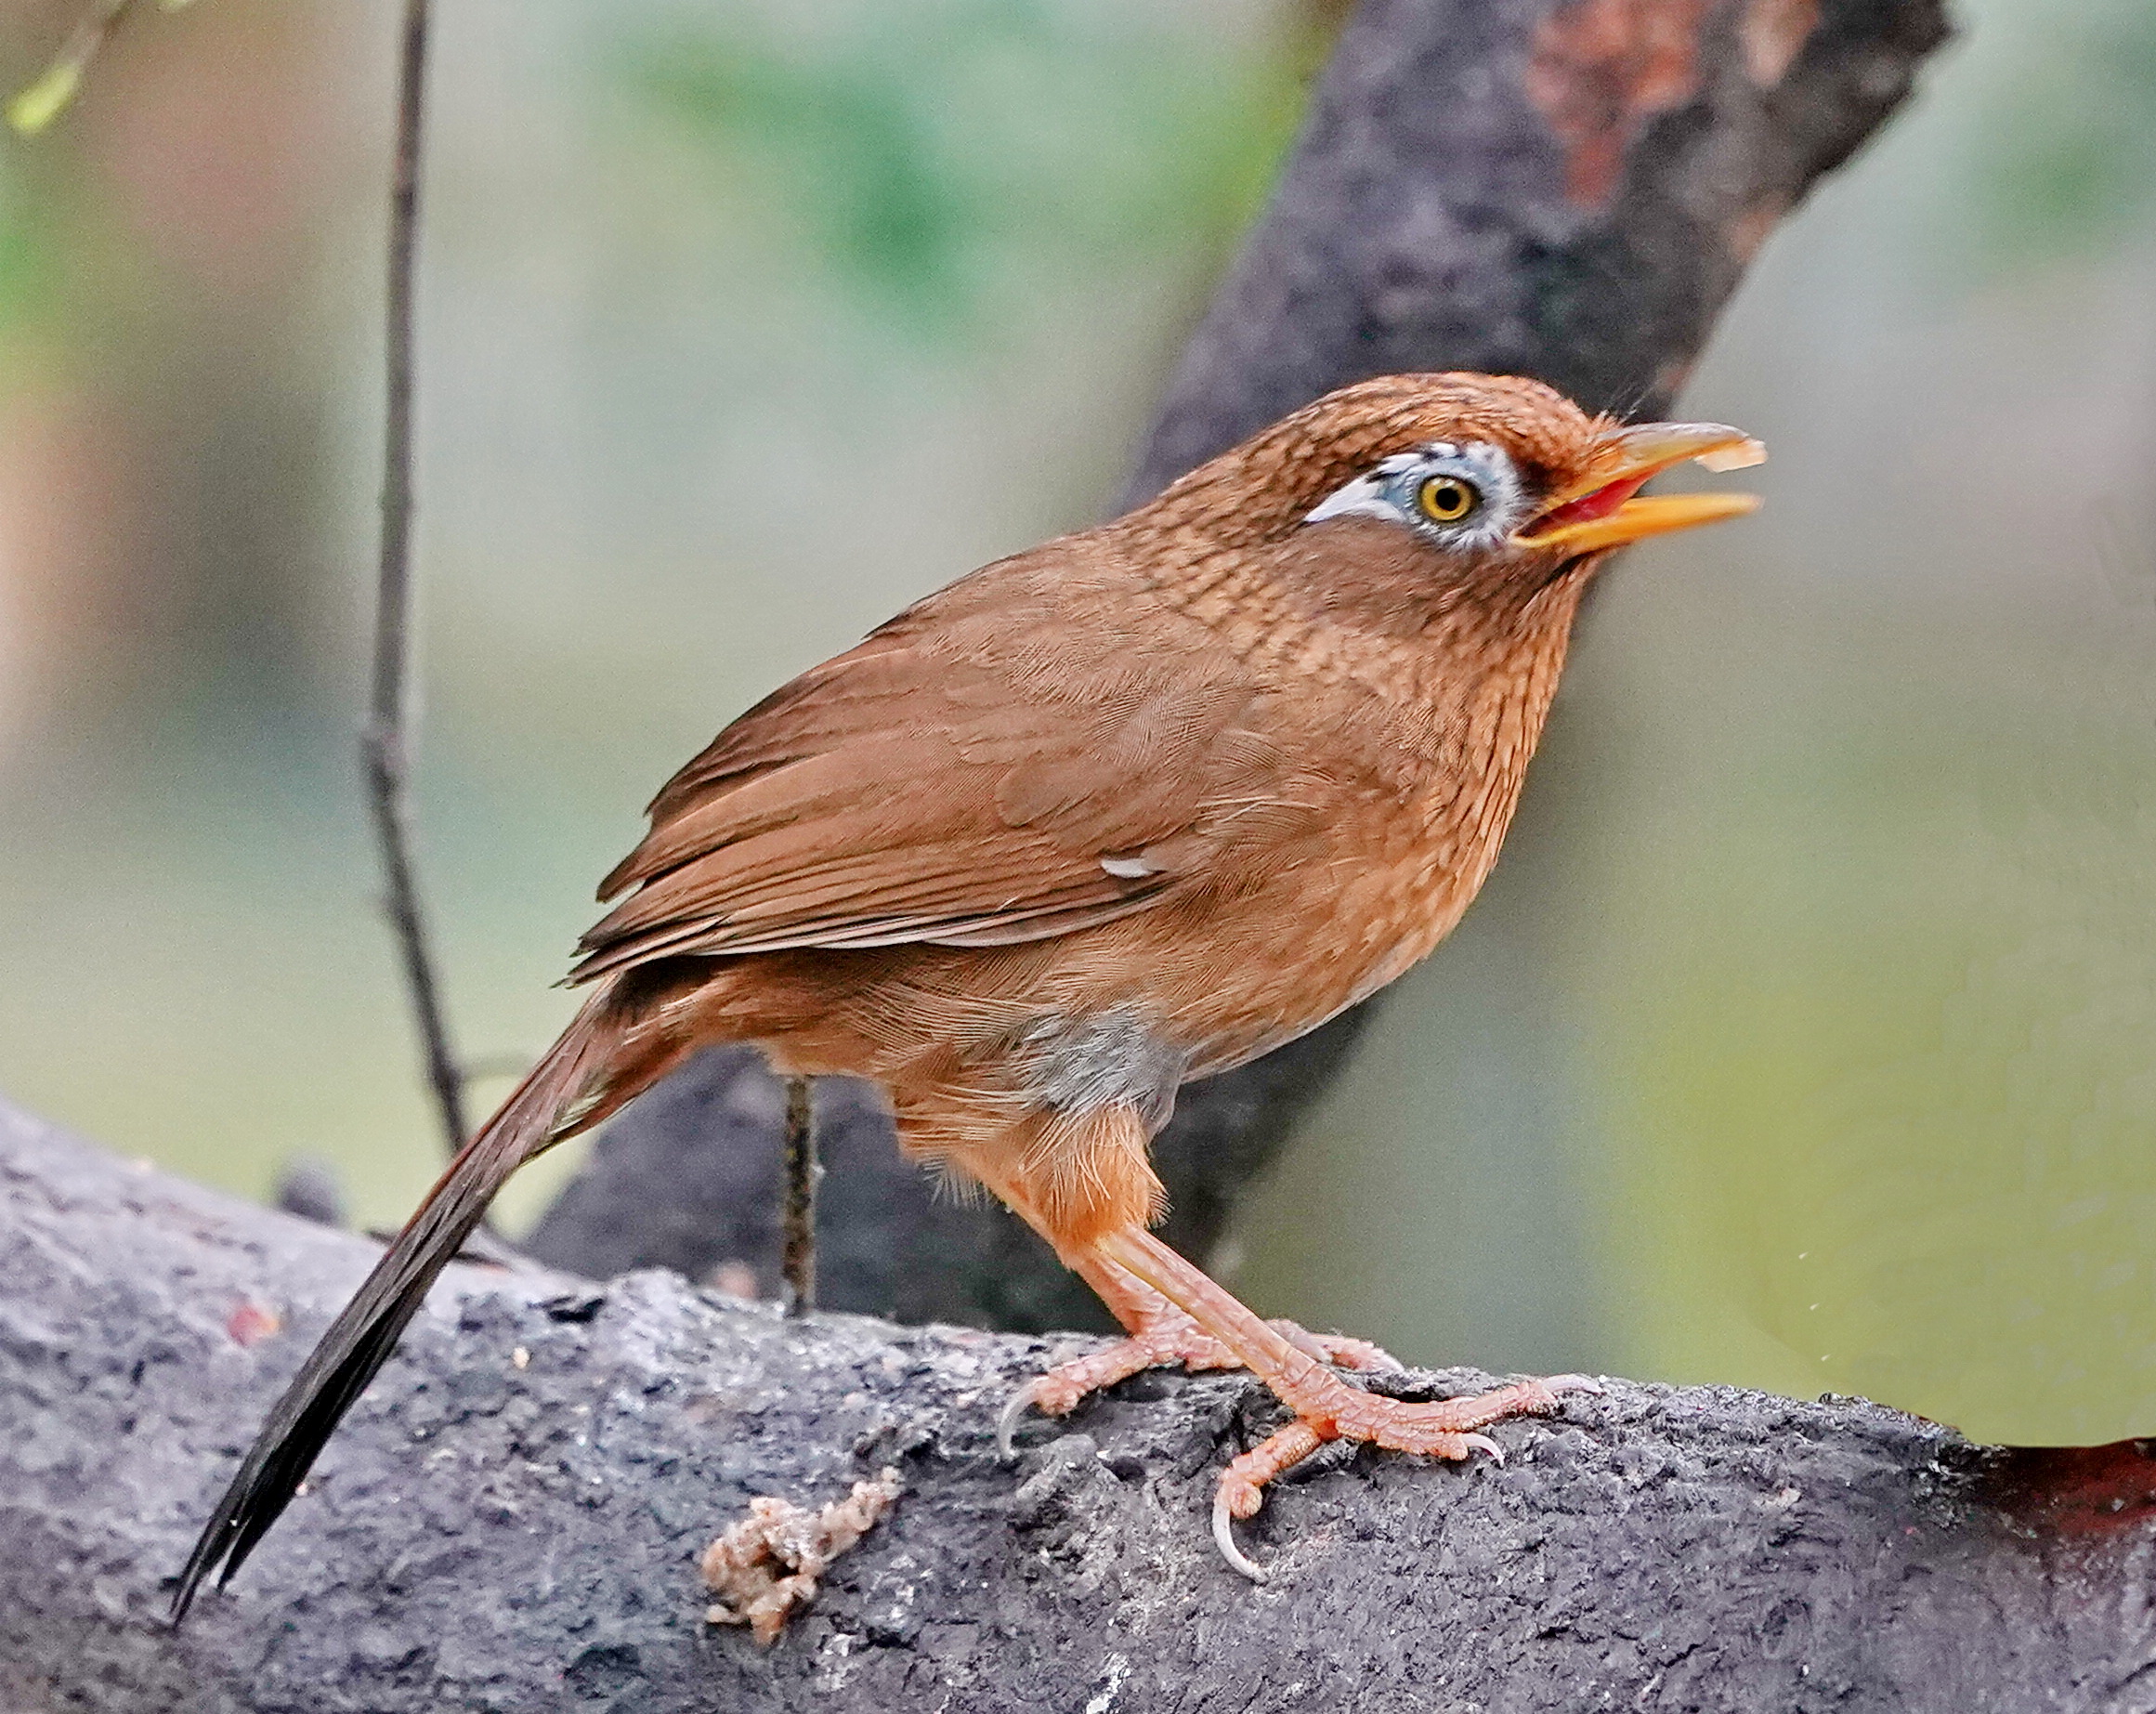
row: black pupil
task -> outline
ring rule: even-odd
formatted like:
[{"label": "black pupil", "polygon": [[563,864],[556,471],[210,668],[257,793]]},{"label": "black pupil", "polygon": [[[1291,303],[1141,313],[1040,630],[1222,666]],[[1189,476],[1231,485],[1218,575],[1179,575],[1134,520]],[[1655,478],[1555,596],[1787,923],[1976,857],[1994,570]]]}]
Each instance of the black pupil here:
[{"label": "black pupil", "polygon": [[1455,517],[1464,514],[1470,503],[1469,494],[1463,484],[1451,480],[1442,480],[1432,484],[1430,496],[1431,511],[1443,517]]}]

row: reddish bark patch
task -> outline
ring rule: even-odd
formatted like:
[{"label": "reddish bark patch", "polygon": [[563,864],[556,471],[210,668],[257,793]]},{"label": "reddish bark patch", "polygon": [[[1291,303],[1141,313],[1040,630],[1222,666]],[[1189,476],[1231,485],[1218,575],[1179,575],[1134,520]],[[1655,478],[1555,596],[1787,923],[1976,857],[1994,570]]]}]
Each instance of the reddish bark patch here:
[{"label": "reddish bark patch", "polygon": [[1778,85],[1819,21],[1819,0],[1749,0],[1739,24],[1739,38],[1747,74],[1754,84],[1765,89]]},{"label": "reddish bark patch", "polygon": [[1697,91],[1700,36],[1711,0],[1569,0],[1547,16],[1536,28],[1524,79],[1525,91],[1555,133],[1565,150],[1567,198],[1586,209],[1607,205],[1619,181],[1627,152],[1651,118],[1680,106]]},{"label": "reddish bark patch", "polygon": [[1787,206],[1784,199],[1771,194],[1746,207],[1726,225],[1725,232],[1731,254],[1741,262],[1748,263],[1777,226]]},{"label": "reddish bark patch", "polygon": [[2024,1447],[2006,1449],[1989,1472],[1987,1498],[2018,1525],[2042,1533],[2075,1537],[2098,1536],[2149,1524],[2156,1511],[2156,1441],[2137,1439],[2088,1447]]}]

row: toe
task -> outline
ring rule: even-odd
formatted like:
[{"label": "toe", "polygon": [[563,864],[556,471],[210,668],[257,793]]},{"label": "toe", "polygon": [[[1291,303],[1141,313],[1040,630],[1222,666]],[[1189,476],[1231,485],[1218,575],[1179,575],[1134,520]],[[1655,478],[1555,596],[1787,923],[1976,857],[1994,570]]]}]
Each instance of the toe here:
[{"label": "toe", "polygon": [[1289,1319],[1276,1318],[1270,1324],[1304,1353],[1327,1365],[1360,1372],[1399,1372],[1405,1367],[1375,1342],[1339,1335],[1313,1334]]},{"label": "toe", "polygon": [[1404,1373],[1406,1367],[1382,1348],[1368,1341],[1351,1341],[1359,1348],[1352,1361],[1345,1361],[1345,1366],[1364,1372]]}]

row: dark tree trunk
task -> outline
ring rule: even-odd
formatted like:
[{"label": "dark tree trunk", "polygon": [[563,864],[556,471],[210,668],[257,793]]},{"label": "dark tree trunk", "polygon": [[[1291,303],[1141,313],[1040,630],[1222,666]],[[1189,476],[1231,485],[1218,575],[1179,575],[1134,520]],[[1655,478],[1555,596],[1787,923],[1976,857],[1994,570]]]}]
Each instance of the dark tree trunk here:
[{"label": "dark tree trunk", "polygon": [[[1166,1380],[1094,1402],[1003,1466],[990,1427],[1005,1391],[1068,1344],[825,1315],[804,1325],[648,1271],[598,1289],[559,1275],[456,1265],[259,1554],[176,1634],[163,1619],[170,1579],[247,1434],[376,1252],[369,1242],[236,1202],[76,1144],[0,1106],[0,1708],[318,1714],[585,1708],[640,1714],[719,1710],[1148,1711],[1706,1709],[1920,1714],[2156,1707],[2155,1464],[2141,1443],[2085,1452],[2008,1454],[1970,1447],[1948,1430],[1864,1404],[1617,1383],[1552,1420],[1501,1425],[1507,1462],[1439,1468],[1378,1453],[1280,1486],[1244,1539],[1274,1575],[1255,1590],[1214,1557],[1204,1517],[1221,1461],[1276,1417],[1264,1393],[1239,1377]],[[704,1623],[695,1558],[760,1493],[817,1506],[889,1465],[906,1491],[771,1650]],[[1411,1380],[1449,1389],[1483,1383],[1458,1371]]]},{"label": "dark tree trunk", "polygon": [[[1753,252],[1819,177],[1846,160],[1908,96],[1916,69],[1947,33],[1938,0],[1366,0],[1345,29],[1273,201],[1189,347],[1124,499],[1130,504],[1331,387],[1383,372],[1457,369],[1535,374],[1593,407],[1630,415],[1666,412]],[[658,1264],[700,1278],[731,1261],[776,1289],[778,1097],[740,1055],[712,1053],[621,1119],[530,1239],[535,1255],[595,1277]],[[828,1090],[824,1134],[833,1173],[822,1219],[821,1301],[833,1308],[1022,1330],[1110,1327],[1097,1302],[1019,1223],[992,1206],[953,1205],[898,1160],[888,1123],[859,1092]],[[1365,1012],[1353,1012],[1247,1069],[1187,1088],[1155,1153],[1171,1200],[1167,1239],[1202,1261],[1220,1237],[1239,1197],[1348,1058]]]}]

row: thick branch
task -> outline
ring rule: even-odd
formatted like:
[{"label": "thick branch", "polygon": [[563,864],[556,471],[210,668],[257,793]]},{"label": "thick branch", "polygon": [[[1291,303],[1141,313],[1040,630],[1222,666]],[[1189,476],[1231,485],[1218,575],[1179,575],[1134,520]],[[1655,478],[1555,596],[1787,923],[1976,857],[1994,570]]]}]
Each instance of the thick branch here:
[{"label": "thick branch", "polygon": [[[1653,413],[1667,407],[1751,255],[1784,213],[1895,111],[1946,28],[1935,0],[1368,0],[1342,35],[1273,202],[1187,350],[1125,499],[1134,501],[1328,388],[1378,373],[1458,368],[1537,374],[1598,408]],[[542,1258],[599,1276],[660,1263],[700,1277],[724,1261],[744,1261],[776,1289],[775,1116],[760,1129],[737,1116],[770,1104],[737,1057],[711,1054],[622,1119],[532,1240]],[[825,1203],[823,1302],[838,1308],[1026,1329],[1108,1326],[1101,1310],[1041,1245],[998,1210],[945,1205],[897,1163],[888,1127],[870,1106],[833,1099],[822,1143],[834,1177]],[[1219,1239],[1238,1197],[1348,1057],[1365,1014],[1356,1011],[1244,1071],[1187,1088],[1155,1155],[1170,1197],[1169,1241],[1202,1259]]]},{"label": "thick branch", "polygon": [[[1213,1557],[1203,1518],[1219,1463],[1275,1416],[1247,1378],[1157,1379],[1036,1430],[1014,1469],[994,1459],[990,1426],[1004,1392],[1065,1344],[827,1316],[804,1324],[648,1273],[595,1290],[557,1276],[455,1267],[281,1525],[229,1593],[205,1599],[181,1633],[164,1626],[165,1586],[254,1421],[373,1255],[372,1246],[114,1160],[0,1107],[0,1706],[107,1710],[734,1709],[1227,1710],[1622,1707],[1883,1710],[2146,1708],[2156,1656],[2147,1569],[2156,1550],[2156,1465],[2136,1444],[2086,1454],[1984,1454],[1941,1428],[1851,1400],[1808,1405],[1731,1391],[1618,1385],[1552,1421],[1502,1425],[1508,1462],[1438,1468],[1376,1454],[1279,1488],[1246,1538],[1275,1576],[1255,1590]],[[760,1493],[820,1506],[887,1463],[906,1483],[898,1509],[830,1571],[819,1602],[766,1654],[738,1629],[706,1630],[695,1556]]]}]

